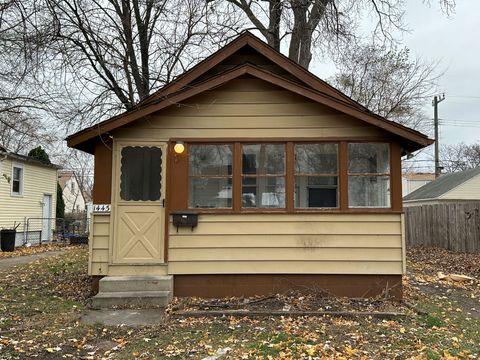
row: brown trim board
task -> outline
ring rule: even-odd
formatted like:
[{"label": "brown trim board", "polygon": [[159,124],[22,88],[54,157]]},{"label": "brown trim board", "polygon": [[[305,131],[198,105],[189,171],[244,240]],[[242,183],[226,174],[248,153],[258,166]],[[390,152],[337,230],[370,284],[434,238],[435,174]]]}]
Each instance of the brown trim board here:
[{"label": "brown trim board", "polygon": [[92,199],[94,204],[111,204],[112,176],[112,141],[109,140],[105,142],[100,141],[95,144],[94,157],[94,181],[92,193]]},{"label": "brown trim board", "polygon": [[[190,209],[199,213],[212,214],[267,213],[287,213],[291,214],[310,213],[387,213],[394,212],[401,213],[402,209],[401,176],[401,146],[391,141],[381,141],[389,144],[390,154],[390,167],[391,171],[389,174],[391,194],[390,208],[361,208],[349,207],[348,200],[348,141],[335,141],[329,142],[338,144],[338,171],[337,175],[339,180],[338,189],[338,208],[294,208],[294,177],[295,173],[294,156],[294,147],[297,142],[293,141],[281,141],[285,146],[286,163],[285,176],[286,203],[284,208],[266,209],[242,208],[241,191],[242,176],[241,172],[242,158],[242,145],[247,142],[243,142],[233,139],[229,141],[221,139],[215,139],[215,141],[198,141],[202,139],[194,139],[196,144],[202,143],[204,144],[211,143],[232,144],[233,150],[232,202],[232,208],[226,209],[214,209],[200,208]],[[168,178],[176,181],[170,180],[169,195],[167,202],[173,211],[182,211],[188,208],[189,179],[188,174],[188,156],[191,143],[185,140],[186,151],[179,156],[170,150],[169,156],[175,160],[170,162]],[[270,139],[251,138],[249,142],[264,144],[271,143]],[[356,138],[353,142],[360,142]]]},{"label": "brown trim board", "polygon": [[322,104],[370,124],[381,128],[403,139],[408,140],[405,146],[409,146],[411,151],[419,149],[432,143],[425,135],[396,123],[389,121],[374,114],[359,109],[353,105],[342,101],[328,95],[300,85],[294,82],[285,79],[277,75],[250,64],[245,64],[240,66],[209,79],[195,86],[171,95],[169,98],[154,104],[147,105],[143,108],[120,115],[95,126],[81,131],[68,137],[68,146],[75,147],[87,141],[101,133],[107,132],[167,107],[210,89],[217,87],[246,73]]},{"label": "brown trim board", "polygon": [[174,296],[185,297],[224,298],[222,297],[268,295],[282,293],[294,290],[307,294],[317,293],[322,296],[360,297],[365,298],[387,295],[401,301],[403,293],[401,275],[347,275],[325,274],[219,274],[217,275],[174,275]]}]

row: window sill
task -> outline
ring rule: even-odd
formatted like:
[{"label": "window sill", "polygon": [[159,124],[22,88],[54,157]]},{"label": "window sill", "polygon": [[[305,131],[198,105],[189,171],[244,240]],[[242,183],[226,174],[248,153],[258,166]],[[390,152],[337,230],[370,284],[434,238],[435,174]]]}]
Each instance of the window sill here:
[{"label": "window sill", "polygon": [[189,209],[185,211],[194,211],[199,214],[224,215],[241,215],[264,214],[281,214],[285,215],[318,214],[376,214],[374,213],[383,214],[387,213],[394,214],[402,214],[404,211],[393,210],[390,208],[360,208],[341,210],[343,209],[321,209],[318,208],[314,209],[296,209],[292,211],[288,211],[284,209],[269,209],[247,210],[237,211],[226,209]]}]

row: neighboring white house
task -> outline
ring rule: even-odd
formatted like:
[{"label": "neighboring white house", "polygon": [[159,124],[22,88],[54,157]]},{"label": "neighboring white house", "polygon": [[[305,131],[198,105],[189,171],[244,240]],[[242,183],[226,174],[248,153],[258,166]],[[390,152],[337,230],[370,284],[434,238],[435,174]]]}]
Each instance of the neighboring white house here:
[{"label": "neighboring white house", "polygon": [[47,241],[51,239],[55,225],[56,194],[57,184],[57,171],[59,167],[53,164],[46,164],[34,158],[10,152],[0,146],[0,228],[12,228],[15,223],[21,225],[17,228],[16,247],[28,241],[33,243],[39,240]]},{"label": "neighboring white house", "polygon": [[403,198],[404,207],[456,202],[480,201],[480,168],[476,168],[469,170],[442,175],[438,178],[421,187]]},{"label": "neighboring white house", "polygon": [[74,171],[70,170],[59,170],[58,173],[58,180],[63,192],[63,198],[65,205],[65,213],[75,213],[82,212],[86,210],[86,203],[80,184],[76,175]]},{"label": "neighboring white house", "polygon": [[432,181],[435,180],[435,173],[421,173],[407,172],[402,174],[402,196],[404,197],[409,194]]}]

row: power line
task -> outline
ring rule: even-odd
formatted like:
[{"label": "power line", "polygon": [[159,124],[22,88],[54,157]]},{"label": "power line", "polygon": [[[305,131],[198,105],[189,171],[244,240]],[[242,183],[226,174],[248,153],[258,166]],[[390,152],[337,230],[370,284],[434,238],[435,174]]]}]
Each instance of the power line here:
[{"label": "power line", "polygon": [[480,99],[480,96],[476,96],[460,95],[453,95],[449,94],[449,97],[459,98],[474,99]]}]

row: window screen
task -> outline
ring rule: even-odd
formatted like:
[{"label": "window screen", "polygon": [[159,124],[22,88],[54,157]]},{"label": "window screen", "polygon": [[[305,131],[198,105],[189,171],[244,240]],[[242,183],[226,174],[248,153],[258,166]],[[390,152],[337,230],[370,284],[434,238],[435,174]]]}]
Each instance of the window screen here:
[{"label": "window screen", "polygon": [[154,147],[123,147],[121,154],[121,173],[120,194],[122,200],[133,201],[152,201],[159,200],[161,195],[161,168],[162,152],[160,148]]},{"label": "window screen", "polygon": [[285,207],[285,144],[251,144],[242,146],[242,207],[247,208],[281,208]]},{"label": "window screen", "polygon": [[349,159],[348,172],[348,191],[349,207],[390,207],[390,176],[389,144],[383,143],[352,143],[348,145],[348,155]]},{"label": "window screen", "polygon": [[190,146],[189,153],[189,208],[232,208],[232,145],[226,144],[196,144]]}]

